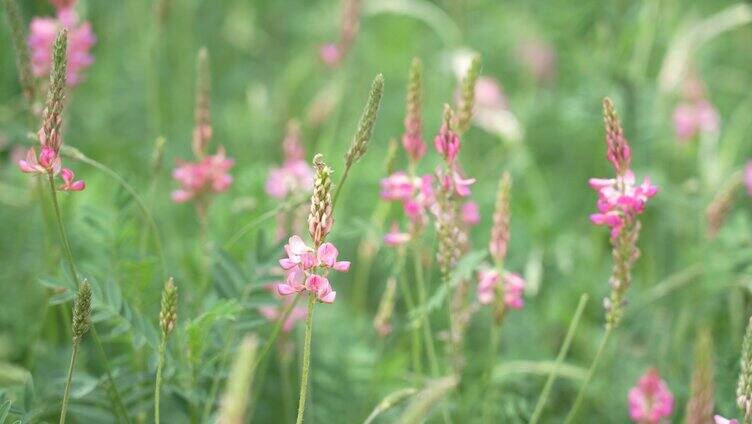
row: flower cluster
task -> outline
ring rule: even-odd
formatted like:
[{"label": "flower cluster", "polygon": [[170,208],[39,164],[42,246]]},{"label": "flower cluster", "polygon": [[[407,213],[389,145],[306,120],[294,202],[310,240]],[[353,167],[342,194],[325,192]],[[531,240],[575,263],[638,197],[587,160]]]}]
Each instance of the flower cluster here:
[{"label": "flower cluster", "polygon": [[234,160],[226,156],[224,149],[220,148],[218,152],[214,155],[206,156],[198,161],[194,162],[179,161],[178,166],[173,172],[172,176],[180,184],[180,188],[172,192],[172,199],[179,204],[196,198],[200,198],[211,193],[220,193],[226,191],[231,185],[233,180],[232,176],[228,173],[234,164]]},{"label": "flower cluster", "polygon": [[89,22],[79,23],[79,18],[74,9],[74,1],[52,1],[57,9],[57,16],[53,18],[49,17],[32,19],[30,26],[30,34],[28,40],[28,45],[31,51],[32,73],[37,77],[43,77],[50,74],[52,67],[52,52],[55,39],[60,30],[64,28],[68,29],[69,35],[67,50],[67,82],[68,86],[74,86],[81,82],[83,72],[93,63],[94,59],[90,51],[96,42],[96,38]]},{"label": "flower cluster", "polygon": [[696,74],[692,74],[684,81],[682,93],[682,99],[676,106],[673,113],[673,120],[675,133],[678,140],[684,142],[694,138],[700,134],[718,133],[720,125],[720,117],[718,112],[711,102],[708,100],[705,87],[701,79]]},{"label": "flower cluster", "polygon": [[85,187],[85,182],[74,180],[74,172],[67,168],[62,168],[62,162],[59,154],[63,143],[61,132],[62,122],[62,114],[65,96],[66,58],[68,30],[63,29],[57,37],[53,49],[53,68],[50,78],[50,86],[45,107],[42,113],[42,125],[37,134],[41,149],[38,157],[33,147],[27,152],[25,158],[18,161],[21,172],[35,174],[44,174],[54,177],[60,173],[64,183],[58,187],[64,191],[82,191]]},{"label": "flower cluster", "polygon": [[651,184],[649,177],[645,177],[640,185],[635,185],[635,177],[632,171],[628,171],[623,175],[618,176],[614,179],[591,178],[588,183],[598,194],[597,208],[599,212],[590,216],[591,221],[597,225],[605,225],[611,228],[611,235],[613,239],[617,238],[626,221],[631,220],[644,211],[647,200],[658,194],[658,188]]},{"label": "flower cluster", "polygon": [[330,270],[345,272],[349,271],[350,261],[338,261],[338,250],[332,243],[326,242],[315,249],[305,244],[301,237],[293,235],[284,247],[287,257],[280,260],[279,264],[287,273],[286,281],[277,285],[277,290],[280,295],[288,295],[304,291],[308,291],[315,294],[318,300],[324,303],[333,303],[337,294],[332,289],[327,276]]},{"label": "flower cluster", "polygon": [[276,199],[284,199],[296,193],[310,193],[313,188],[313,170],[309,164],[304,160],[304,150],[300,141],[300,132],[299,127],[295,122],[291,122],[288,126],[287,133],[283,141],[284,160],[281,166],[270,170],[265,186],[267,194]]},{"label": "flower cluster", "polygon": [[635,387],[630,390],[628,396],[629,410],[630,418],[635,422],[649,424],[658,424],[663,419],[671,415],[674,407],[674,398],[665,381],[661,379],[657,369],[651,368],[639,379]]},{"label": "flower cluster", "polygon": [[498,299],[503,301],[505,306],[512,309],[522,309],[524,305],[523,295],[525,287],[525,281],[520,275],[509,272],[504,272],[503,275],[498,271],[493,269],[483,270],[478,272],[478,278],[477,295],[479,303],[483,305],[487,305],[495,303],[500,286],[503,287],[503,299]]}]

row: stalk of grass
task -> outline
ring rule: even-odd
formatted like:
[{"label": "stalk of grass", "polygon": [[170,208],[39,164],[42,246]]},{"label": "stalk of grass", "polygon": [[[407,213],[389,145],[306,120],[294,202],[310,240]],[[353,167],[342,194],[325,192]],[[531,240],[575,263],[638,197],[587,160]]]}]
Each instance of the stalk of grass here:
[{"label": "stalk of grass", "polygon": [[306,400],[310,370],[310,355],[312,334],[313,314],[316,301],[316,297],[314,293],[309,293],[307,309],[307,314],[305,332],[303,356],[302,363],[302,368],[298,409],[296,424],[302,424],[304,419]]},{"label": "stalk of grass", "polygon": [[160,318],[161,338],[158,353],[158,362],[156,374],[154,401],[154,416],[156,424],[160,424],[160,395],[162,383],[162,374],[165,363],[165,356],[168,338],[171,333],[174,329],[177,321],[177,288],[171,278],[166,283],[162,295],[160,314]]},{"label": "stalk of grass", "polygon": [[601,360],[603,353],[613,330],[613,327],[607,326],[603,337],[593,360],[588,370],[586,377],[570,410],[564,422],[566,424],[574,423],[579,409],[583,401],[590,382]]},{"label": "stalk of grass", "polygon": [[89,330],[91,323],[91,298],[92,294],[90,284],[84,280],[80,285],[74,304],[74,310],[72,326],[73,328],[73,342],[71,359],[68,371],[63,400],[61,409],[60,424],[64,424],[66,420],[70,391],[72,384],[72,378],[79,351],[80,342],[84,334]]},{"label": "stalk of grass", "polygon": [[[439,367],[438,358],[433,337],[433,333],[427,311],[421,314],[421,326],[423,330],[424,340],[431,370],[433,376],[438,377],[440,371]],[[418,286],[419,302],[418,308],[422,309],[426,307],[427,297],[426,285],[420,255],[420,246],[417,242],[413,244],[413,261],[415,278]]]},{"label": "stalk of grass", "polygon": [[412,396],[418,392],[418,390],[414,388],[403,388],[405,389],[400,389],[388,395],[376,406],[363,423],[364,424],[370,424],[382,413],[388,410]]},{"label": "stalk of grass", "polygon": [[589,298],[587,294],[583,294],[580,299],[574,315],[570,324],[564,340],[557,355],[554,367],[549,374],[537,402],[529,424],[536,424],[539,420],[548,399],[549,394],[558,375],[559,369],[567,354],[581,317]]},{"label": "stalk of grass", "polygon": [[246,417],[249,392],[252,386],[254,375],[254,370],[250,365],[255,362],[254,357],[256,353],[257,343],[256,337],[252,335],[248,335],[244,339],[234,362],[230,376],[228,380],[226,392],[223,398],[218,424],[242,424],[246,422]]}]

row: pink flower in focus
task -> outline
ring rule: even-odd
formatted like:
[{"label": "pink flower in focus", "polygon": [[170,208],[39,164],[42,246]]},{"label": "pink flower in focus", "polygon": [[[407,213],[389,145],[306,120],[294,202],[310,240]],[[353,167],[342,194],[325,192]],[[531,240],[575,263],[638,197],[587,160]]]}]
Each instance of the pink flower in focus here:
[{"label": "pink flower in focus", "polygon": [[411,237],[409,233],[400,232],[399,228],[397,223],[393,223],[390,232],[384,236],[384,241],[387,245],[392,246],[396,246],[405,244],[410,241]]},{"label": "pink flower in focus", "polygon": [[715,424],[739,424],[738,420],[734,419],[727,419],[719,415],[714,415],[714,420]]},{"label": "pink flower in focus", "polygon": [[639,379],[637,385],[630,390],[628,396],[629,410],[630,418],[635,422],[649,424],[658,424],[662,419],[670,416],[673,410],[674,404],[674,400],[673,396],[669,390],[667,384],[663,381],[655,368],[651,368]]},{"label": "pink flower in focus", "polygon": [[467,225],[477,225],[480,221],[480,215],[478,205],[473,201],[469,201],[462,205],[461,213],[462,221]]},{"label": "pink flower in focus", "polygon": [[75,175],[73,171],[67,168],[63,168],[61,172],[61,176],[64,182],[60,187],[61,190],[66,191],[81,191],[85,189],[85,185],[84,181],[80,180],[74,181]]},{"label": "pink flower in focus", "polygon": [[220,193],[226,191],[231,185],[234,179],[228,173],[234,164],[234,160],[226,157],[225,150],[221,148],[215,155],[206,156],[198,162],[179,162],[179,166],[174,170],[172,176],[181,185],[180,189],[173,191],[172,198],[176,203],[181,203],[212,193]]},{"label": "pink flower in focus", "polygon": [[673,116],[674,127],[677,138],[683,141],[690,139],[701,133],[713,133],[718,131],[720,124],[720,118],[718,112],[711,103],[703,99],[687,101],[681,103],[676,106]]},{"label": "pink flower in focus", "polygon": [[28,45],[31,53],[32,73],[37,77],[43,77],[49,75],[52,65],[52,49],[58,33],[62,28],[67,28],[69,32],[67,51],[67,83],[71,86],[77,85],[81,80],[82,74],[93,62],[94,58],[89,52],[97,40],[88,21],[79,25],[79,19],[73,7],[60,7],[72,2],[59,1],[55,3],[58,7],[57,18],[33,18],[30,25],[30,34],[28,38]]},{"label": "pink flower in focus", "polygon": [[[525,284],[525,280],[519,275],[513,273],[505,272],[503,276],[504,290],[504,305],[512,309],[521,309],[525,306],[523,297]],[[479,303],[486,305],[494,302],[497,294],[497,287],[502,281],[501,274],[496,270],[491,269],[489,270],[483,270],[478,272],[478,279],[477,294]]]},{"label": "pink flower in focus", "polygon": [[61,161],[54,149],[43,145],[38,159],[35,150],[33,147],[27,151],[25,158],[17,162],[22,172],[27,173],[43,174],[50,173],[57,176],[61,169]]},{"label": "pink flower in focus", "polygon": [[452,165],[454,162],[460,150],[460,138],[449,126],[447,122],[444,122],[438,134],[434,140],[434,145],[438,153],[442,155],[447,164]]},{"label": "pink flower in focus", "polygon": [[657,194],[658,188],[652,184],[649,178],[645,177],[642,184],[635,186],[635,176],[629,169],[624,175],[613,179],[606,179],[590,178],[589,185],[598,192],[597,208],[600,212],[590,216],[591,221],[597,225],[605,225],[611,227],[611,238],[616,238],[624,224],[624,220],[633,217],[642,213],[648,200]]},{"label": "pink flower in focus", "polygon": [[[280,265],[287,273],[286,282],[277,284],[277,292],[281,295],[289,295],[306,290],[315,294],[318,300],[325,303],[331,303],[335,300],[336,292],[332,290],[329,282],[326,276],[330,270],[346,272],[350,269],[350,261],[338,261],[338,251],[332,243],[324,243],[315,250],[305,244],[301,237],[293,235],[284,247],[287,257],[279,260]],[[315,274],[322,271],[323,275]]]}]

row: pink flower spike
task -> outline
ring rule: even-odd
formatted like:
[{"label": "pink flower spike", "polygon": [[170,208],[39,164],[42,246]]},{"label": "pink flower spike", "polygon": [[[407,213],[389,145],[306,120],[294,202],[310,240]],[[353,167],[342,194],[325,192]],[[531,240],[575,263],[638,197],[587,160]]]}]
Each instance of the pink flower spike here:
[{"label": "pink flower spike", "polygon": [[65,168],[61,172],[61,176],[64,182],[60,187],[61,190],[66,191],[81,191],[85,189],[85,184],[83,180],[74,181],[75,175],[71,169]]},{"label": "pink flower spike", "polygon": [[434,140],[434,146],[448,164],[453,164],[460,150],[460,138],[455,132],[451,130],[446,122],[442,126],[438,134]]},{"label": "pink flower spike", "polygon": [[639,379],[637,385],[630,390],[628,396],[629,409],[630,417],[634,422],[652,424],[658,424],[663,419],[668,417],[672,414],[674,405],[674,399],[665,382],[660,376],[655,368],[651,368]]},{"label": "pink flower spike", "polygon": [[397,223],[393,223],[391,229],[389,233],[385,234],[384,241],[387,245],[392,246],[397,246],[405,244],[410,241],[411,237],[409,233],[400,232],[399,228]]},{"label": "pink flower spike", "polygon": [[714,420],[715,424],[739,424],[738,420],[734,419],[727,419],[719,415],[714,415]]}]

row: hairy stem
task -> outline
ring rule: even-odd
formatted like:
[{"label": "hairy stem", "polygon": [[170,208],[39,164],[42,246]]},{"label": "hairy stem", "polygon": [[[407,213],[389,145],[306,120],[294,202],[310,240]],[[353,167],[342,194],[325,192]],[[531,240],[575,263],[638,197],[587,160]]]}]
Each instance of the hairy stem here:
[{"label": "hairy stem", "polygon": [[596,370],[606,346],[610,335],[612,331],[612,327],[608,326],[599,347],[589,369],[585,380],[582,385],[575,401],[565,421],[565,424],[574,423],[579,408],[584,398],[588,386]]},{"label": "hairy stem", "polygon": [[74,339],[73,343],[71,359],[67,375],[67,379],[65,387],[63,400],[62,403],[60,419],[59,423],[64,424],[66,420],[67,410],[69,399],[70,391],[72,384],[72,378],[78,354],[80,340]]},{"label": "hairy stem", "polygon": [[332,210],[335,207],[343,186],[349,174],[349,173],[351,166],[350,164],[346,164],[343,174],[336,187],[332,202]]},{"label": "hairy stem", "polygon": [[580,319],[588,300],[588,295],[583,293],[580,300],[561,347],[557,355],[554,366],[548,376],[542,391],[537,402],[529,424],[536,424],[540,418],[545,405],[561,365],[568,352],[571,343],[579,323]]},{"label": "hairy stem", "polygon": [[304,342],[303,358],[298,409],[296,424],[302,424],[304,419],[307,393],[309,376],[310,374],[310,355],[313,324],[313,313],[316,300],[316,297],[314,293],[310,293],[309,296],[307,309],[308,313],[306,321],[305,337]]}]

